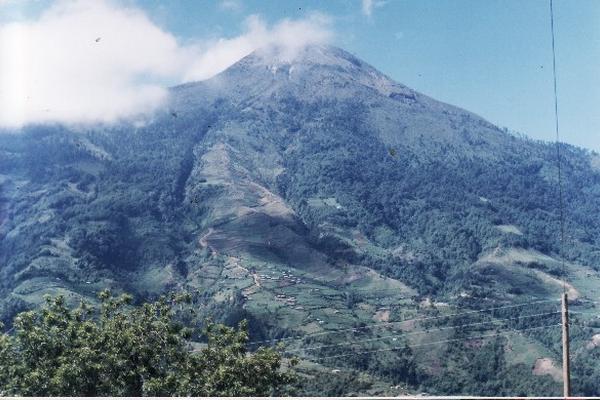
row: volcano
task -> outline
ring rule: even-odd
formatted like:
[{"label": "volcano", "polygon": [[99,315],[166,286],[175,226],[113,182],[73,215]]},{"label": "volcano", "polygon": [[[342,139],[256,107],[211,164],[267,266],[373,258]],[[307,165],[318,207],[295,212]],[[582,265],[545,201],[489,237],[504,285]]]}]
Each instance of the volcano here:
[{"label": "volcano", "polygon": [[[59,125],[36,125],[0,138],[0,313],[7,322],[15,313],[41,303],[44,294],[63,294],[72,303],[108,288],[150,298],[169,291],[189,291],[200,314],[231,323],[248,318],[253,341],[305,335],[335,344],[326,332],[345,332],[337,339],[349,341],[356,327],[387,324],[397,332],[411,328],[392,323],[445,309],[453,312],[557,298],[562,291],[561,258],[567,259],[569,297],[581,302],[598,300],[600,285],[600,156],[590,151],[561,143],[569,246],[560,246],[555,145],[513,134],[468,111],[435,100],[393,80],[341,48],[314,45],[291,52],[273,48],[257,50],[213,78],[170,88],[166,105],[143,121],[77,128]],[[440,393],[456,393],[462,390],[434,382],[441,360],[449,360],[445,349],[435,347],[433,364],[420,352],[360,360],[343,365],[352,373],[368,371],[373,388],[400,380],[414,388],[426,381]],[[522,360],[497,366],[518,373],[505,377],[538,395],[560,393],[559,385],[548,375],[533,375],[528,361],[555,352],[544,336],[520,336],[519,343],[525,350]],[[299,353],[311,368],[321,364],[317,357],[336,355],[334,347],[315,353]],[[422,372],[407,379],[408,373],[392,369],[401,359]],[[485,387],[469,380],[464,393],[485,393]],[[490,349],[505,357],[503,346]],[[340,394],[365,392],[350,388]]]}]

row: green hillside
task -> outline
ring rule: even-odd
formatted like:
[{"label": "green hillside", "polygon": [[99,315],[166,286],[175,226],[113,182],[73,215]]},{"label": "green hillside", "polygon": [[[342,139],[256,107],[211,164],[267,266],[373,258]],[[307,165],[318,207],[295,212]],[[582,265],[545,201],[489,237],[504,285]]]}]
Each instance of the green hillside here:
[{"label": "green hillside", "polygon": [[573,329],[574,392],[584,395],[599,395],[600,350],[592,339],[600,326],[593,302],[600,301],[600,155],[583,149],[561,144],[565,191],[567,242],[561,254],[558,230],[559,219],[555,146],[511,134],[468,112],[436,101],[397,83],[340,49],[317,46],[307,48],[291,65],[255,52],[211,80],[172,88],[168,107],[148,120],[93,127],[33,126],[0,135],[0,316],[7,323],[16,312],[41,304],[44,294],[62,294],[73,304],[106,288],[150,299],[171,291],[190,291],[200,319],[209,316],[231,325],[247,318],[253,343],[279,338],[286,356],[298,355],[304,379],[299,394],[324,395],[427,393],[498,395],[557,395],[562,387],[552,373],[561,360],[556,311],[562,287],[561,257],[566,258],[569,295],[578,314]]}]

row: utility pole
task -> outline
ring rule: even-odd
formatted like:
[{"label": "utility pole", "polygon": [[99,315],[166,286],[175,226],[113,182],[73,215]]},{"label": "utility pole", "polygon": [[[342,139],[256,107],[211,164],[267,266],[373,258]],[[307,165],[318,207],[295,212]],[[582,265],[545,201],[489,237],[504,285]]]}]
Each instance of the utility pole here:
[{"label": "utility pole", "polygon": [[565,398],[570,398],[570,370],[569,347],[569,332],[568,309],[568,302],[567,293],[563,291],[562,298],[562,346],[563,354],[562,358],[563,364],[563,394]]}]

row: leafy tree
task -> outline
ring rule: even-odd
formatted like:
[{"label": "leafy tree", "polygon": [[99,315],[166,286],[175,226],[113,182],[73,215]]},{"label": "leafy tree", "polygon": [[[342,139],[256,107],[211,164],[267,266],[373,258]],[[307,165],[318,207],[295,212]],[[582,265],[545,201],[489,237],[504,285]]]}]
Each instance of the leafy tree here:
[{"label": "leafy tree", "polygon": [[280,354],[273,348],[260,348],[252,354],[245,351],[248,338],[246,322],[241,322],[237,329],[209,322],[203,332],[208,342],[199,345],[194,349],[189,341],[192,331],[178,322],[178,314],[188,312],[181,306],[190,300],[188,295],[163,296],[158,301],[133,307],[131,295],[112,296],[107,290],[99,294],[100,303],[98,308],[83,302],[74,310],[66,305],[64,297],[47,297],[45,306],[39,310],[23,312],[14,319],[14,335],[0,335],[0,395],[21,396],[265,396],[283,392],[294,379],[292,370],[283,371]]}]

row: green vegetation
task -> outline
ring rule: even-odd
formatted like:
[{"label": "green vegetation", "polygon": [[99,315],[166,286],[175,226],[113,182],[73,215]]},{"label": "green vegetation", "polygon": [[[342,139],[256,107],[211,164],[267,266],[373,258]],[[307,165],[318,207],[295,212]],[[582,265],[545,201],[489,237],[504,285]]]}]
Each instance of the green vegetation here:
[{"label": "green vegetation", "polygon": [[[62,295],[69,308],[82,298],[91,304],[100,289],[131,293],[143,301],[153,301],[170,292],[189,291],[195,315],[177,314],[178,320],[188,326],[209,317],[231,328],[247,319],[250,350],[257,350],[252,342],[294,337],[282,342],[283,351],[301,358],[303,378],[296,385],[299,394],[323,395],[419,393],[460,394],[552,395],[561,390],[551,374],[533,370],[541,357],[559,366],[561,354],[555,329],[521,332],[475,341],[468,337],[497,333],[496,329],[528,329],[553,321],[550,317],[416,334],[419,330],[486,321],[480,318],[444,318],[436,322],[403,324],[399,321],[557,298],[562,289],[561,257],[567,260],[567,280],[578,299],[572,309],[595,313],[582,319],[583,329],[573,329],[574,393],[598,396],[598,346],[590,344],[600,325],[597,313],[583,301],[600,301],[600,178],[598,154],[561,144],[568,244],[559,245],[555,146],[510,134],[470,113],[430,99],[392,81],[340,50],[331,50],[326,58],[288,73],[281,67],[276,74],[252,57],[226,71],[215,86],[209,81],[172,88],[168,111],[158,112],[147,123],[89,127],[29,126],[16,134],[0,135],[0,318],[8,327],[16,314],[44,304],[43,294]],[[536,305],[488,317],[507,318],[549,311],[547,307]],[[200,332],[192,332],[192,341],[209,340]],[[389,336],[411,334],[393,341]]]},{"label": "green vegetation", "polygon": [[261,348],[251,354],[246,351],[247,327],[244,323],[236,329],[208,322],[204,332],[206,343],[193,348],[189,341],[192,331],[178,322],[178,316],[191,312],[182,305],[191,298],[184,295],[164,297],[153,303],[145,303],[137,307],[131,306],[132,297],[128,295],[112,297],[107,290],[99,294],[100,304],[98,309],[83,301],[75,310],[67,308],[64,297],[47,298],[44,308],[19,314],[14,321],[14,335],[0,335],[0,395],[9,396],[265,396],[282,393],[286,386],[293,383],[293,372],[281,370],[281,356],[274,349]]}]

